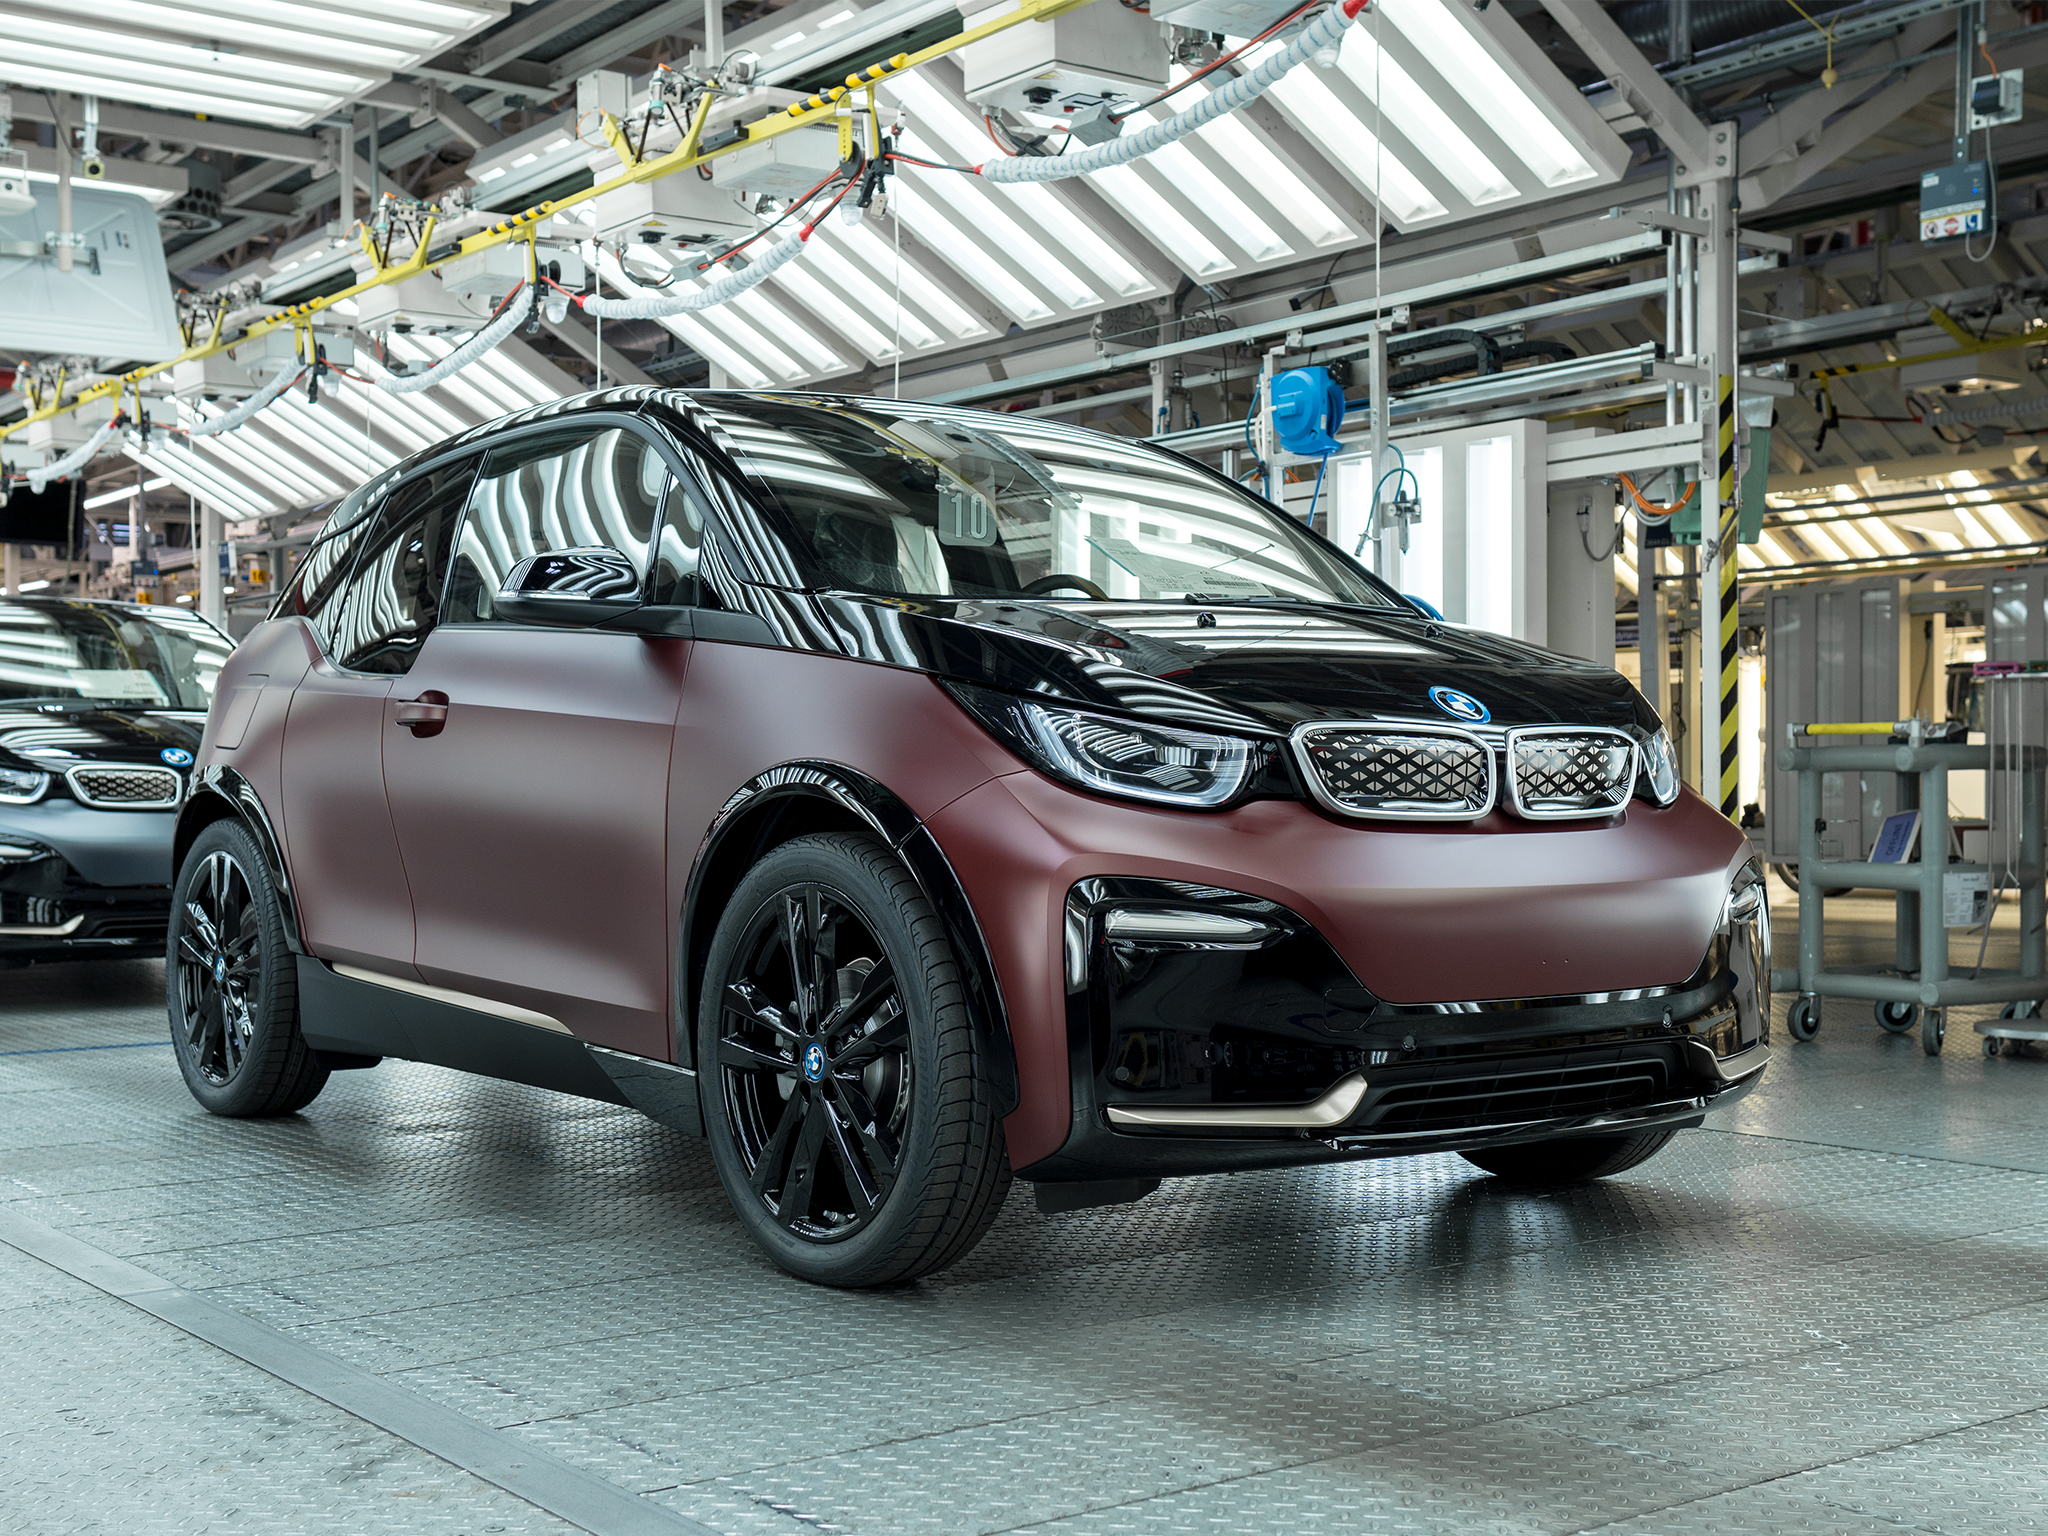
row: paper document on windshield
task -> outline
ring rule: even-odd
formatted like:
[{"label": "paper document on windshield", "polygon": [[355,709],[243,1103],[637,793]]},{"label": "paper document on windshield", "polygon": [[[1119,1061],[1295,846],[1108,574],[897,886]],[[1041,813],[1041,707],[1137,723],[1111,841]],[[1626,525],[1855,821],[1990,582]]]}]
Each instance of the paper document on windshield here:
[{"label": "paper document on windshield", "polygon": [[1111,537],[1091,538],[1087,541],[1115,564],[1133,575],[1153,595],[1192,593],[1225,597],[1241,596],[1255,598],[1271,596],[1268,584],[1192,560],[1181,560],[1150,551],[1129,540]]},{"label": "paper document on windshield", "polygon": [[144,669],[74,669],[69,672],[70,684],[85,698],[146,702],[154,704],[168,703],[167,697],[155,676]]}]

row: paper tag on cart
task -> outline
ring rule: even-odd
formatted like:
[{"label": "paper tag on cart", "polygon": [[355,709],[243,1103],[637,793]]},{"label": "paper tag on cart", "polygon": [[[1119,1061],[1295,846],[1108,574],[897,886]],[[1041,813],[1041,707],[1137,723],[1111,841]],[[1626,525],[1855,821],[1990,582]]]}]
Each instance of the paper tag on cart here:
[{"label": "paper tag on cart", "polygon": [[1949,928],[1968,928],[1983,925],[1989,908],[1990,899],[1989,878],[1985,871],[1945,873],[1943,877],[1943,909],[1944,925]]}]

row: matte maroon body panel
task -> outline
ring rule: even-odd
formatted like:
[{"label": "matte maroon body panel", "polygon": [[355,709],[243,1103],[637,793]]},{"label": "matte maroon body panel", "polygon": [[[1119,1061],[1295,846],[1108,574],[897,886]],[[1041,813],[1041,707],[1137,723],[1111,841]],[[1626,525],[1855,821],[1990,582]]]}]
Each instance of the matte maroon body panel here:
[{"label": "matte maroon body panel", "polygon": [[[317,641],[302,619],[262,623],[230,654],[216,683],[217,707],[209,712],[206,730],[198,752],[195,773],[216,762],[231,766],[251,784],[267,807],[282,807],[281,780],[285,727],[293,690],[319,656]],[[235,731],[224,738],[221,726],[232,719]]]},{"label": "matte maroon body panel", "polygon": [[350,676],[323,660],[310,667],[292,695],[285,727],[281,772],[282,832],[308,950],[324,959],[357,964],[401,976],[413,976],[414,912],[387,806],[381,758],[383,718],[393,679]]},{"label": "matte maroon body panel", "polygon": [[757,774],[791,760],[832,761],[858,770],[891,789],[921,820],[1016,763],[927,674],[813,653],[698,641],[678,725],[673,782],[671,905],[678,912],[703,833],[726,800]]},{"label": "matte maroon body panel", "polygon": [[[669,1053],[671,932],[664,863],[671,752],[690,642],[620,634],[453,624],[435,629],[385,705],[384,778],[417,916],[416,965],[427,982],[533,1009],[559,1019],[584,1040],[666,1060]],[[443,729],[418,736],[392,719],[400,703],[431,691],[448,698]]]},{"label": "matte maroon body panel", "polygon": [[1499,816],[1468,830],[1343,825],[1298,802],[1263,800],[1217,816],[1152,810],[1071,792],[1028,770],[1005,775],[943,809],[927,823],[965,885],[992,949],[1016,1045],[1023,1098],[1005,1126],[1015,1166],[1052,1154],[1065,1139],[1070,1112],[1061,956],[1064,900],[1073,882],[1095,875],[1140,876],[1218,885],[1286,904],[1318,928],[1370,991],[1392,1002],[1461,1001],[1601,992],[1684,981],[1701,962],[1735,871],[1749,852],[1741,834],[1689,791],[1666,811],[1635,801],[1622,821],[1588,828],[1534,827]]}]

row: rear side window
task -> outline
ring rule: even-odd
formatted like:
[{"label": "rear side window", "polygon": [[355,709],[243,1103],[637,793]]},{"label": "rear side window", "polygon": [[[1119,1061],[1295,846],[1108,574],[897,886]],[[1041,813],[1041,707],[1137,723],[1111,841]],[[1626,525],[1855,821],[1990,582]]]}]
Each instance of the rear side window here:
[{"label": "rear side window", "polygon": [[566,548],[602,546],[624,553],[644,580],[649,549],[671,477],[666,464],[648,441],[628,429],[580,427],[520,438],[488,453],[472,488],[453,562],[443,623],[490,621],[494,596],[513,566],[528,556]]},{"label": "rear side window", "polygon": [[325,649],[332,653],[335,639],[334,627],[356,554],[373,520],[372,511],[385,486],[382,477],[354,491],[335,508],[303,559],[273,617],[302,616],[311,624]]},{"label": "rear side window", "polygon": [[365,537],[335,629],[333,653],[342,666],[357,671],[400,674],[408,670],[421,644],[438,620],[454,535],[478,461],[469,457],[409,479],[394,488],[380,506]]}]

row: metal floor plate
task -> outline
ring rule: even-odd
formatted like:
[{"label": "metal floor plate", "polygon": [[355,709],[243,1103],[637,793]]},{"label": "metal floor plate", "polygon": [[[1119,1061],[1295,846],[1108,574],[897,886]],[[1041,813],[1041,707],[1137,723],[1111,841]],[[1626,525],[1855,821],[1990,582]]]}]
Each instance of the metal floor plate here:
[{"label": "metal floor plate", "polygon": [[[1138,1205],[1042,1218],[1021,1185],[984,1244],[953,1272],[896,1293],[849,1295],[805,1287],[771,1268],[737,1229],[701,1144],[609,1107],[404,1064],[339,1075],[302,1117],[271,1123],[217,1121],[190,1101],[162,1039],[161,966],[135,962],[10,972],[0,984],[0,1212],[89,1245],[230,1313],[254,1339],[285,1340],[409,1393],[516,1454],[604,1479],[639,1502],[722,1532],[1494,1532],[2018,1532],[2048,1529],[2048,1047],[1986,1061],[1970,1025],[1996,1010],[1952,1010],[1945,1057],[1877,1030],[1867,1005],[1829,1002],[1818,1040],[1788,1041],[1759,1091],[1627,1175],[1566,1194],[1514,1194],[1454,1156],[1172,1183]],[[0,1532],[566,1532],[576,1524],[95,1286],[0,1242]],[[1861,895],[1830,902],[1831,964],[1881,958],[1890,907]],[[2014,934],[2002,916],[1989,963],[2011,965]]]}]

